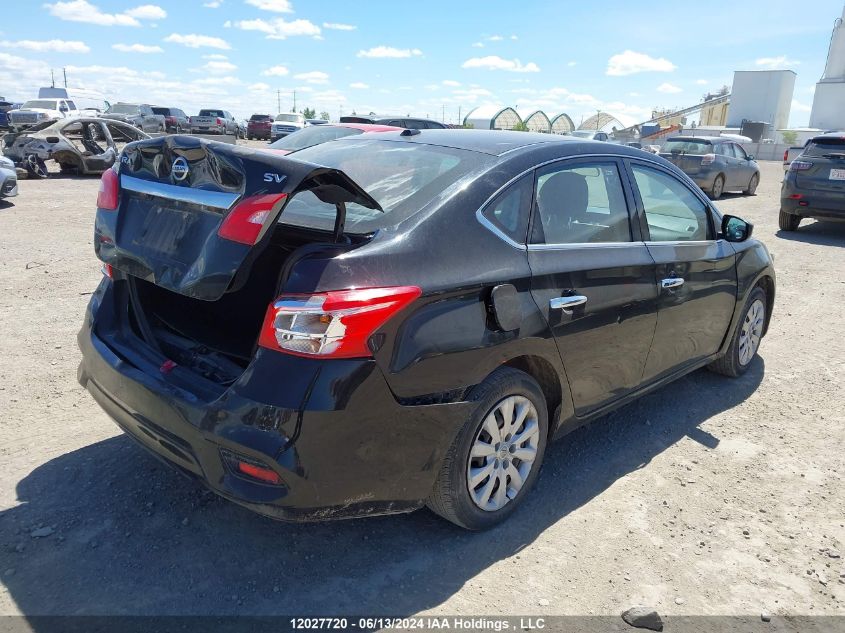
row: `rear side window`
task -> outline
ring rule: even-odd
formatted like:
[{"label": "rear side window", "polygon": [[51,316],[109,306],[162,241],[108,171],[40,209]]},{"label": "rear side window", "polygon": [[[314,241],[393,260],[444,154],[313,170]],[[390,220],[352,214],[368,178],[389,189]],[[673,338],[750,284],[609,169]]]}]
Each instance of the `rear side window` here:
[{"label": "rear side window", "polygon": [[806,156],[822,157],[827,154],[845,154],[845,137],[841,138],[816,138],[811,140],[806,147],[803,153]]},{"label": "rear side window", "polygon": [[662,149],[663,153],[701,155],[715,152],[714,151],[712,144],[706,141],[671,139],[665,142]]},{"label": "rear side window", "polygon": [[641,197],[650,233],[650,240],[658,242],[673,241],[698,241],[712,239],[711,234],[708,209],[705,203],[674,177],[660,171],[634,164],[633,169],[635,181]]},{"label": "rear side window", "polygon": [[535,201],[535,219],[532,231],[532,243],[565,244],[613,242],[631,242],[629,215],[617,164],[613,162],[595,162],[565,166],[553,165],[538,171]]},{"label": "rear side window", "polygon": [[495,227],[514,241],[521,244],[525,243],[528,224],[528,219],[533,190],[533,176],[529,175],[522,178],[502,192],[484,208],[482,215]]},{"label": "rear side window", "polygon": [[[382,227],[393,226],[418,211],[471,171],[487,166],[496,159],[486,154],[432,145],[357,139],[353,137],[310,147],[299,151],[292,158],[338,169],[344,172],[379,203],[384,212],[352,204],[347,205],[346,230],[352,233],[367,233]],[[313,194],[299,193],[291,199],[280,218],[282,223],[328,230],[332,230],[335,212],[333,206],[322,204]]]}]

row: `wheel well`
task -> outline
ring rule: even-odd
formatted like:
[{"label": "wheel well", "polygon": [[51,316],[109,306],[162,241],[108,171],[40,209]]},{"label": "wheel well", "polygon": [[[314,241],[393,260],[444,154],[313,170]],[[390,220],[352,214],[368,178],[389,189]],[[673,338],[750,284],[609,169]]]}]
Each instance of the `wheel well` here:
[{"label": "wheel well", "polygon": [[556,423],[555,414],[562,401],[562,396],[560,376],[553,366],[546,360],[537,356],[522,356],[510,360],[502,365],[520,370],[528,374],[538,382],[545,397],[549,418],[549,432],[552,433]]},{"label": "wheel well", "polygon": [[774,305],[775,293],[774,280],[769,276],[767,275],[760,278],[755,285],[755,287],[759,287],[764,291],[766,298],[766,319],[764,331],[764,335],[767,332]]}]

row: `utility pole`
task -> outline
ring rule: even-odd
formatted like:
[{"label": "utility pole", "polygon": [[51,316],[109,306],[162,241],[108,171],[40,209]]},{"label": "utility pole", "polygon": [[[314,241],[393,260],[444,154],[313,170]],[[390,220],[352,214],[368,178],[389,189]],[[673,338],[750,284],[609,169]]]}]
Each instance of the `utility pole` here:
[{"label": "utility pole", "polygon": [[463,125],[462,119],[461,116],[461,105],[459,105],[458,108],[458,119],[457,124],[459,125]]},{"label": "utility pole", "polygon": [[52,68],[51,67],[50,73],[51,71],[51,87],[55,88],[54,72]]},{"label": "utility pole", "polygon": [[64,83],[64,87],[67,88],[67,81],[66,68],[63,67],[63,71]]},{"label": "utility pole", "polygon": [[296,92],[294,89],[293,94],[293,112],[296,112]]},{"label": "utility pole", "polygon": [[279,113],[281,112],[280,97],[280,90],[277,89],[277,113]]}]

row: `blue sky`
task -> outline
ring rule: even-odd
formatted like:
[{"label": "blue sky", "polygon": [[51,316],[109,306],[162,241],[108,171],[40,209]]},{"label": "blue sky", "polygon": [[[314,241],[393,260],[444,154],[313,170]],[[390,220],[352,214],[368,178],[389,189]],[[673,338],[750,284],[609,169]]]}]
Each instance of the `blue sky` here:
[{"label": "blue sky", "polygon": [[281,110],[290,110],[295,89],[298,109],[309,106],[336,116],[351,112],[412,113],[453,122],[477,105],[496,103],[555,113],[568,112],[575,122],[602,109],[629,123],[647,120],[653,107],[685,106],[699,102],[703,94],[731,82],[733,70],[789,68],[798,73],[790,122],[793,127],[807,125],[814,86],[823,71],[833,21],[842,14],[843,0],[701,1],[680,6],[675,2],[606,0],[602,3],[551,1],[424,2],[257,0],[52,0],[4,2],[0,24],[0,94],[19,101],[35,96],[38,86],[49,85],[50,69],[67,69],[69,85],[100,90],[111,101],[137,101],[182,107],[191,115],[201,107],[224,107],[245,118],[254,112],[277,112],[277,90],[281,90]]}]

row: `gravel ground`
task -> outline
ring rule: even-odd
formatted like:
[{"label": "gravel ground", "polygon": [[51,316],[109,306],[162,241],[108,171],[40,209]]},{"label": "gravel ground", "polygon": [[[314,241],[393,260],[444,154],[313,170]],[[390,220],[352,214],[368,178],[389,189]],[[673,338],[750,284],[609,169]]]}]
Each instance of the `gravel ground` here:
[{"label": "gravel ground", "polygon": [[772,327],[750,372],[734,381],[701,370],[550,446],[538,485],[522,509],[503,526],[481,535],[462,531],[426,512],[327,524],[293,525],[274,522],[219,499],[169,471],[126,439],[75,380],[79,355],[75,340],[88,297],[101,276],[92,248],[92,215],[99,180],[93,177],[20,182],[20,196],[0,208],[0,471],[0,614],[276,614],[280,613],[435,614],[617,614],[635,603],[650,605],[663,614],[845,614],[845,501],[843,447],[845,443],[845,342],[843,318],[845,224],[810,223],[792,236],[777,232],[780,163],[767,163],[757,197],[726,196],[719,208],[749,219],[776,257],[779,288]]}]

